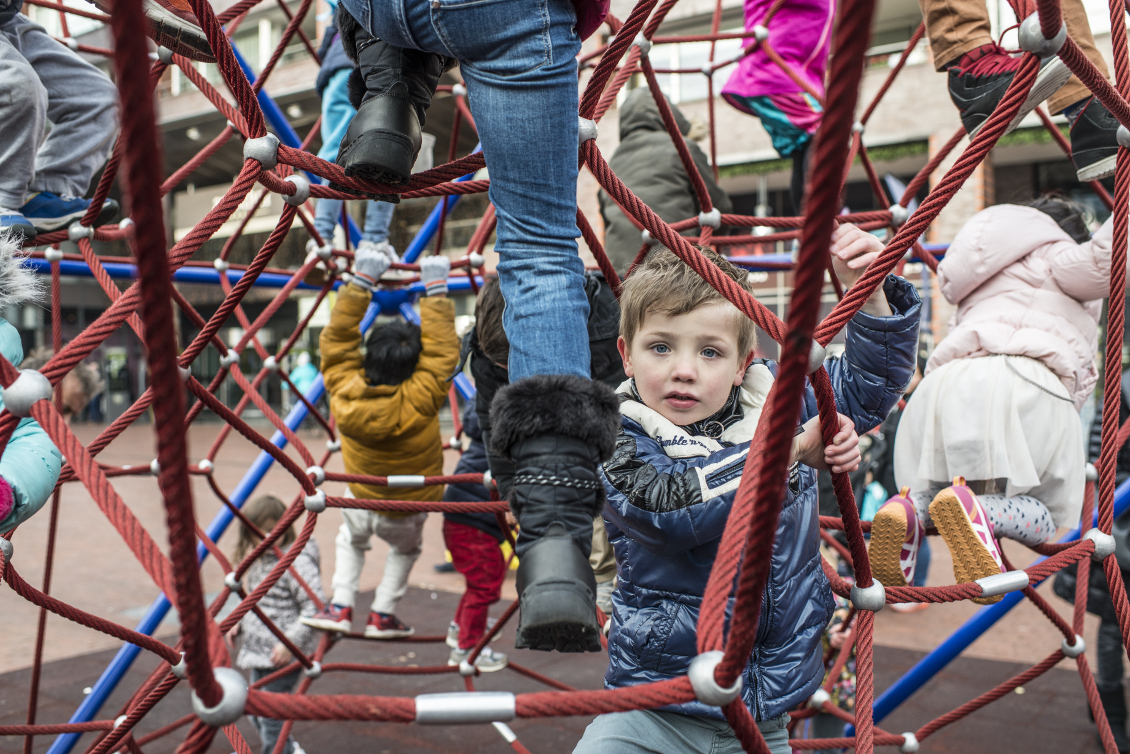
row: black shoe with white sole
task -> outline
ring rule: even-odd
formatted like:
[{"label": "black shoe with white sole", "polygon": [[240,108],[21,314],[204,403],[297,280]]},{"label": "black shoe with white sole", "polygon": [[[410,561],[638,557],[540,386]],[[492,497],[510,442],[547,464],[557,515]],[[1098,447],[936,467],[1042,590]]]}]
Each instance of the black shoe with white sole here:
[{"label": "black shoe with white sole", "polygon": [[[963,56],[948,70],[951,99],[960,112],[963,126],[972,139],[987,121],[1003,98],[1022,62],[1022,58],[1012,56],[994,43],[976,49]],[[1058,57],[1045,59],[1027,98],[1004,132],[1008,133],[1018,127],[1023,118],[1064,85],[1072,73]]]},{"label": "black shoe with white sole", "polygon": [[1094,181],[1112,175],[1115,171],[1118,146],[1116,135],[1120,123],[1097,98],[1091,97],[1086,103],[1073,122],[1070,129],[1072,160],[1077,171],[1077,177],[1080,182]]}]

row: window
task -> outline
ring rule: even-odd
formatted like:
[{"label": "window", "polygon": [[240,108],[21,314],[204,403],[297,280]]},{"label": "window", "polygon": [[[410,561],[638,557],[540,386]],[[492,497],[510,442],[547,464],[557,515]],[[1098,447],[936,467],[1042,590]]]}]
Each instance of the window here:
[{"label": "window", "polygon": [[[656,45],[650,52],[650,59],[655,70],[696,70],[692,73],[656,74],[660,89],[675,103],[687,102],[705,99],[708,94],[707,77],[699,71],[710,62],[710,42],[687,42],[685,43]],[[718,40],[715,47],[714,60],[715,64],[738,57],[743,47],[743,39]],[[714,91],[716,97],[737,64],[731,64],[715,71],[713,78],[715,83]],[[741,28],[724,30],[726,34],[742,32]]]}]

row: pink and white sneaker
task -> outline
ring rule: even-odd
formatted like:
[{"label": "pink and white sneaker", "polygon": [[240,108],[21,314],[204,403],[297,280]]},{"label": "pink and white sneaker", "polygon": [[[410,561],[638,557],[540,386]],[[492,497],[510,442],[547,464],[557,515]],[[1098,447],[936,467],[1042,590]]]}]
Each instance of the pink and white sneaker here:
[{"label": "pink and white sneaker", "polygon": [[[955,477],[953,485],[941,491],[930,504],[929,511],[934,524],[950,549],[956,583],[967,583],[1005,571],[998,545],[993,533],[993,528],[985,511],[962,477]],[[1001,600],[1003,595],[985,598],[974,598],[974,602],[981,604],[991,604]]]},{"label": "pink and white sneaker", "polygon": [[325,631],[344,633],[350,632],[352,628],[352,607],[338,604],[329,603],[313,616],[299,618],[300,622],[308,626]]},{"label": "pink and white sneaker", "polygon": [[925,533],[924,528],[918,518],[913,502],[909,496],[909,487],[903,487],[899,494],[890,498],[877,512],[872,522],[869,557],[874,577],[886,586],[906,586],[912,583],[918,552]]}]

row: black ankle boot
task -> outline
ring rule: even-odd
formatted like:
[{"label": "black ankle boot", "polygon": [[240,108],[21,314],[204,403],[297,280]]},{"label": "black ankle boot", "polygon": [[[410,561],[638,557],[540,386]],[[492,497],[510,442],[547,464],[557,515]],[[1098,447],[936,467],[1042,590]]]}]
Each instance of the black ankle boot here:
[{"label": "black ankle boot", "polygon": [[337,18],[345,53],[358,67],[350,81],[350,96],[357,111],[341,143],[337,164],[344,168],[346,176],[394,185],[404,185],[410,180],[413,166],[421,148],[421,129],[441,75],[455,65],[455,59],[416,50],[396,47],[372,36],[339,6]]},{"label": "black ankle boot", "polygon": [[1123,688],[1121,684],[1116,690],[1099,690],[1100,698],[1118,750],[1122,754],[1130,753],[1130,739],[1127,735],[1127,707]]},{"label": "black ankle boot", "polygon": [[513,461],[515,470],[508,502],[519,522],[517,587],[521,605],[516,647],[565,652],[599,651],[601,647],[595,611],[596,586],[589,561],[594,518],[605,504],[604,490],[596,467],[611,455],[620,424],[618,401],[612,391],[601,383],[573,376],[530,377],[499,390],[491,408],[492,452]]}]

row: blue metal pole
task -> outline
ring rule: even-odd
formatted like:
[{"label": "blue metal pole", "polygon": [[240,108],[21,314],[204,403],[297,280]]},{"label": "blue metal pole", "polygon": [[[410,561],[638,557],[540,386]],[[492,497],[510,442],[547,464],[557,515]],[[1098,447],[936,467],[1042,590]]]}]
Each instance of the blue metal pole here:
[{"label": "blue metal pole", "polygon": [[[1024,595],[1018,591],[1009,594],[1000,602],[982,608],[932,652],[920,661],[876,699],[873,710],[873,720],[878,722],[919,689],[1022,600]],[[1118,517],[1130,507],[1130,479],[1115,491],[1114,516]],[[1081,531],[1077,529],[1058,541],[1072,541],[1080,537]]]}]

